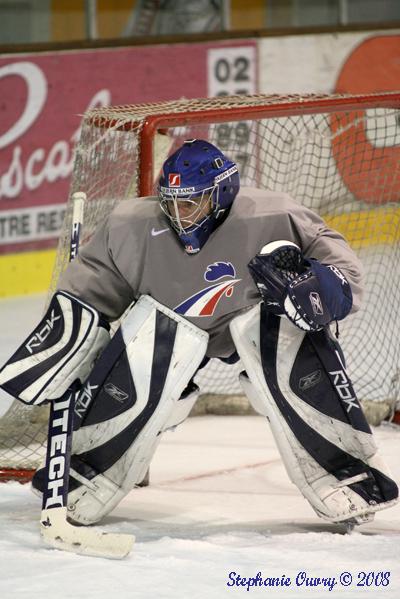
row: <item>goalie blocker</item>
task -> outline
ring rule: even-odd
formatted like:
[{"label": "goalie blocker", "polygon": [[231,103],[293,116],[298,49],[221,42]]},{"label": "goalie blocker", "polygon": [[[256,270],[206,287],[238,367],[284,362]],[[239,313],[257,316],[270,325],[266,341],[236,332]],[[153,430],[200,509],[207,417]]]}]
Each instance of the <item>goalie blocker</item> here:
[{"label": "goalie blocker", "polygon": [[83,382],[87,377],[97,356],[109,341],[109,325],[92,306],[66,292],[56,292],[43,318],[35,329],[21,345],[0,371],[0,387],[16,398],[27,404],[38,405],[61,397],[75,381]]}]

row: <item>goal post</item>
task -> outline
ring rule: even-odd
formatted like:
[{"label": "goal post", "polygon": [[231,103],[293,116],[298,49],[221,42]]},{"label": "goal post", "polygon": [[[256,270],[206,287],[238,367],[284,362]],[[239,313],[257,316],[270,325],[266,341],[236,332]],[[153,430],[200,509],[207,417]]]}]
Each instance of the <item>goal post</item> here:
[{"label": "goal post", "polygon": [[[344,235],[364,264],[366,290],[362,309],[340,323],[341,340],[347,360],[348,369],[359,397],[367,407],[372,406],[370,419],[380,420],[389,415],[400,395],[400,349],[398,339],[400,316],[399,256],[400,224],[400,91],[364,95],[278,95],[230,96],[97,108],[85,113],[76,150],[70,198],[75,191],[84,191],[87,197],[81,240],[83,246],[118,202],[154,194],[162,163],[185,139],[202,138],[213,143],[238,164],[242,185],[287,192],[296,200],[321,215],[329,225]],[[230,395],[241,405],[238,377],[240,365],[228,366],[217,360],[212,360],[197,376],[202,392],[223,404]],[[69,200],[53,273],[51,292],[55,287],[60,275],[68,263],[68,239],[72,210]],[[37,466],[38,452],[36,446],[32,456],[32,468]],[[0,418],[0,467],[2,463],[2,431]]]}]

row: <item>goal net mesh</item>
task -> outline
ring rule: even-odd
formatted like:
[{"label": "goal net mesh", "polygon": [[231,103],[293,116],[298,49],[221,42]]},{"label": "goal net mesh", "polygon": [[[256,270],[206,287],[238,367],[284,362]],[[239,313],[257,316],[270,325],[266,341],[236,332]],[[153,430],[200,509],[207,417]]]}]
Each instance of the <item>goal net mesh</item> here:
[{"label": "goal net mesh", "polygon": [[[398,329],[400,304],[399,268],[400,208],[400,125],[398,104],[392,108],[376,106],[371,95],[359,100],[352,109],[330,106],[330,97],[283,97],[258,95],[172,102],[95,109],[85,115],[76,153],[71,192],[84,191],[87,195],[81,244],[87,243],[97,226],[110,212],[117,203],[144,194],[156,194],[156,184],[163,161],[186,139],[201,138],[215,144],[239,166],[242,186],[252,186],[289,193],[295,200],[320,214],[330,226],[342,233],[361,259],[365,270],[365,292],[362,310],[340,323],[340,340],[347,359],[347,367],[360,400],[393,406],[400,393]],[[237,380],[241,364],[229,366],[218,360],[212,360],[198,374],[196,380],[204,394],[222,396],[242,394]],[[51,290],[55,288],[60,275],[68,263],[69,236],[71,223],[71,205],[68,201],[64,227],[60,239]],[[144,155],[145,122],[150,115],[171,115],[150,134],[151,152]],[[0,431],[0,455],[4,464],[2,435]],[[248,107],[261,110],[252,114]],[[145,174],[148,186],[143,184]]]}]

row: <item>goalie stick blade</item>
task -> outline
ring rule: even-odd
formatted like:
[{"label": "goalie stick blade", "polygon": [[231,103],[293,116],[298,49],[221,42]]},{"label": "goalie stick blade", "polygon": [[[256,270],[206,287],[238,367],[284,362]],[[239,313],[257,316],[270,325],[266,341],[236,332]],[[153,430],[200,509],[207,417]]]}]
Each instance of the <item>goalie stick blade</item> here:
[{"label": "goalie stick blade", "polygon": [[66,517],[66,507],[61,508],[42,509],[40,528],[42,538],[45,543],[57,549],[94,557],[100,557],[112,559],[121,559],[127,556],[130,552],[134,543],[135,539],[134,535],[115,533],[107,533],[84,527],[76,527],[68,523]]}]

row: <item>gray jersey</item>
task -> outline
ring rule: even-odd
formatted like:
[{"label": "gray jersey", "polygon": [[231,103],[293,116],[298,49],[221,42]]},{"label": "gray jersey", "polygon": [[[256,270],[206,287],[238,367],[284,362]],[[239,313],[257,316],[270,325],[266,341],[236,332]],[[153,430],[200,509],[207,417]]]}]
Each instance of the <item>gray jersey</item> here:
[{"label": "gray jersey", "polygon": [[247,264],[268,242],[280,240],[289,240],[299,245],[305,256],[315,258],[324,263],[335,264],[347,277],[353,292],[353,311],[359,308],[361,293],[361,266],[357,257],[339,233],[327,227],[318,215],[298,204],[286,194],[242,187],[225,222],[214,231],[202,249],[195,255],[187,254],[176,235],[170,228],[160,208],[157,197],[124,201],[117,206],[61,277],[58,287],[84,299],[112,320],[119,317],[134,299],[145,293],[179,313],[211,335],[207,355],[211,357],[226,357],[233,353],[234,349],[228,326],[231,319],[241,311],[260,301],[258,290],[249,273]]}]

